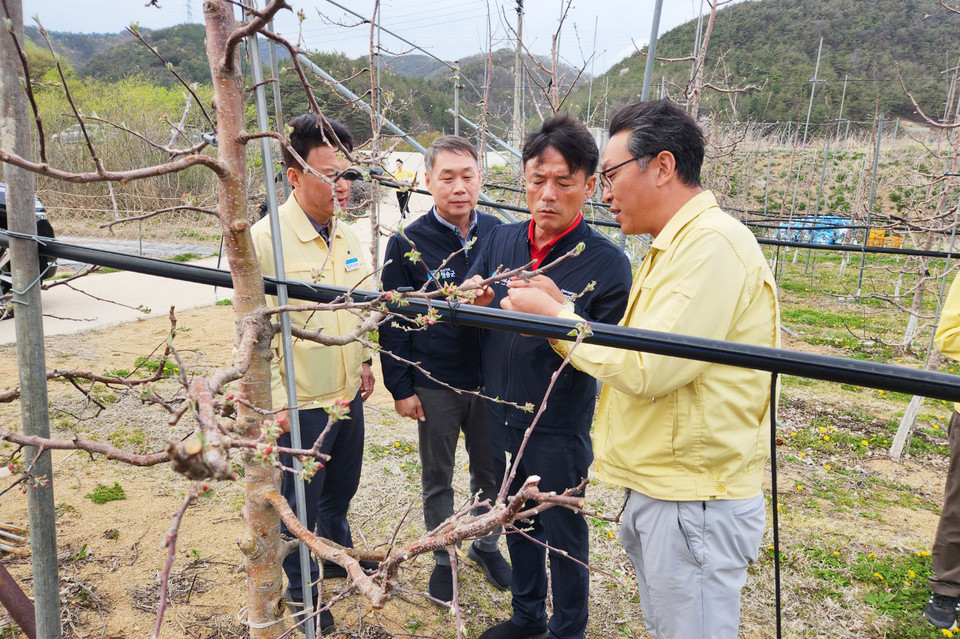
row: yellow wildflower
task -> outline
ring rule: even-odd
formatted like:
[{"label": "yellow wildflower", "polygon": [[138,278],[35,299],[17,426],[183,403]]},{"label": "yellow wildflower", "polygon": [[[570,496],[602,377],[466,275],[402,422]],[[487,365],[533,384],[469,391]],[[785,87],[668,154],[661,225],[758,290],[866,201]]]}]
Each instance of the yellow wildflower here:
[{"label": "yellow wildflower", "polygon": [[861,441],[861,444],[864,446],[868,446],[869,444],[869,442],[865,439]]},{"label": "yellow wildflower", "polygon": [[876,553],[870,553],[866,556],[870,559],[876,558]]},{"label": "yellow wildflower", "polygon": [[911,569],[912,570],[908,570],[908,577],[911,579],[916,578],[916,573]]},{"label": "yellow wildflower", "polygon": [[803,490],[805,488],[801,485],[799,483],[796,487],[796,488],[798,492]]},{"label": "yellow wildflower", "polygon": [[831,465],[829,464],[825,464],[824,467],[827,471],[831,470]]},{"label": "yellow wildflower", "polygon": [[882,574],[874,572],[873,575],[877,580],[884,580],[884,578]]},{"label": "yellow wildflower", "polygon": [[835,556],[840,556],[840,555],[839,551],[834,551],[833,554]]}]

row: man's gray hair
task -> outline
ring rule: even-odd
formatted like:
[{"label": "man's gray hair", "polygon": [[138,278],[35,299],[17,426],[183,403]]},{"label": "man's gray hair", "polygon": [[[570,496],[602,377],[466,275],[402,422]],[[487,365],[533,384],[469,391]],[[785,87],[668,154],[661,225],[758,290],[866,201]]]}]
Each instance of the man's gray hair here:
[{"label": "man's gray hair", "polygon": [[424,158],[425,171],[428,173],[432,172],[433,165],[436,157],[439,152],[444,151],[470,155],[479,165],[479,157],[476,148],[467,140],[461,137],[448,135],[439,137],[434,140],[426,151]]}]

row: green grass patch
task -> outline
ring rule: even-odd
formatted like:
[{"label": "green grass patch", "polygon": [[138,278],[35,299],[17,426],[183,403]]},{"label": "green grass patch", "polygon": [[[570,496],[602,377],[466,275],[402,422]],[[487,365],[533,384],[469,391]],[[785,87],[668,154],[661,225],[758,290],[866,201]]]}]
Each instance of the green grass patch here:
[{"label": "green grass patch", "polygon": [[[160,360],[151,359],[144,357],[138,357],[135,361],[135,366],[139,369],[144,369],[152,373],[156,373],[160,368],[161,365]],[[163,369],[162,376],[167,377],[179,375],[179,369],[176,364],[168,360],[163,363]]]},{"label": "green grass patch", "polygon": [[195,253],[184,253],[182,254],[178,254],[170,258],[170,261],[179,262],[186,262],[199,259],[203,256]]},{"label": "green grass patch", "polygon": [[124,500],[126,496],[122,487],[117,481],[111,486],[101,484],[96,486],[91,493],[84,496],[97,504],[103,504],[112,501]]}]

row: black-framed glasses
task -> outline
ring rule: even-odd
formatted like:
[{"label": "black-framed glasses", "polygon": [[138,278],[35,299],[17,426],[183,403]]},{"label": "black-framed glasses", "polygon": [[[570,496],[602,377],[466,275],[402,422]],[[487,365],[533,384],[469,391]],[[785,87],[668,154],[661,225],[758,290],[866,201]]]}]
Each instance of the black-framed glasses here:
[{"label": "black-framed glasses", "polygon": [[[341,179],[352,181],[364,179],[365,173],[360,169],[356,167],[348,167],[347,169],[334,171],[334,173],[330,178],[335,182]],[[383,174],[383,170],[380,167],[372,166],[367,169],[367,173],[374,177],[378,177]]]},{"label": "black-framed glasses", "polygon": [[630,163],[646,157],[651,157],[651,154],[647,153],[641,153],[630,158],[618,164],[601,171],[598,173],[601,185],[604,189],[612,189],[612,184],[610,173]]}]

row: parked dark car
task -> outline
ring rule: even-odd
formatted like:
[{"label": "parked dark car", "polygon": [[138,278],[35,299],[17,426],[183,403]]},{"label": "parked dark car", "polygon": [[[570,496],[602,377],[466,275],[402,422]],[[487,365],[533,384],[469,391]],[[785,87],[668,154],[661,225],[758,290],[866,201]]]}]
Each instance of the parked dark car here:
[{"label": "parked dark car", "polygon": [[[0,294],[6,293],[12,285],[9,251],[5,248],[0,247]],[[35,210],[38,235],[53,238],[54,232],[44,207],[39,198],[35,196]],[[56,261],[41,255],[39,259],[39,270],[45,280],[52,277],[57,273]],[[7,229],[6,188],[4,183],[0,182],[0,228]]]}]

